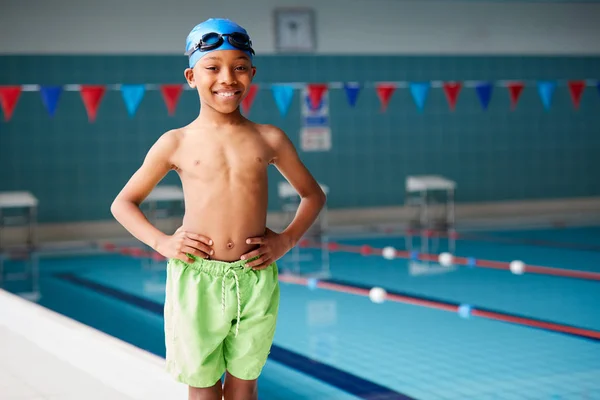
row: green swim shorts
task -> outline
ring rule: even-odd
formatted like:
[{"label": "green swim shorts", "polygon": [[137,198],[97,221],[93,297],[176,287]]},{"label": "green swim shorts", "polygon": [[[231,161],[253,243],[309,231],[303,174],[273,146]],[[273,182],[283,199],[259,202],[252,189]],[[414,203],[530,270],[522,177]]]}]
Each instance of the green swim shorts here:
[{"label": "green swim shorts", "polygon": [[164,316],[167,372],[181,383],[200,388],[213,386],[227,370],[231,375],[244,380],[258,379],[269,354],[274,336],[279,305],[279,290],[277,264],[273,263],[264,270],[255,271],[245,266],[248,261],[226,262],[196,258],[192,264],[176,259],[168,261]]}]

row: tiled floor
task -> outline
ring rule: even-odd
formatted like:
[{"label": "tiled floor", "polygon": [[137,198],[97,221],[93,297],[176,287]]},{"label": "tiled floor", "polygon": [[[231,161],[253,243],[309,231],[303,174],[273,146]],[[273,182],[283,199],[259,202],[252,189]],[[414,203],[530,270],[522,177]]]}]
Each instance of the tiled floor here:
[{"label": "tiled floor", "polygon": [[34,400],[99,399],[129,400],[133,398],[127,396],[106,385],[98,379],[44,350],[37,345],[6,328],[2,327],[0,331],[0,351],[2,355],[0,362],[0,397],[4,400]]},{"label": "tiled floor", "polygon": [[106,400],[187,399],[187,388],[171,381],[164,371],[161,360],[155,357],[54,313],[0,290],[0,400]]}]

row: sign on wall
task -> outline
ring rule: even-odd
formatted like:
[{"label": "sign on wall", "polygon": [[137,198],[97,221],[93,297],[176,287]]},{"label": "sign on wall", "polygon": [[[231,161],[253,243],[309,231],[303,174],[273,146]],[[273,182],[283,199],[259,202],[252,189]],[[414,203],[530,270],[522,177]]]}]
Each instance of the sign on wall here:
[{"label": "sign on wall", "polygon": [[315,98],[313,87],[313,93],[307,88],[302,89],[301,114],[301,123],[302,125],[300,135],[302,151],[329,151],[332,145],[331,138],[331,130],[329,124],[329,99],[328,92],[326,89]]}]

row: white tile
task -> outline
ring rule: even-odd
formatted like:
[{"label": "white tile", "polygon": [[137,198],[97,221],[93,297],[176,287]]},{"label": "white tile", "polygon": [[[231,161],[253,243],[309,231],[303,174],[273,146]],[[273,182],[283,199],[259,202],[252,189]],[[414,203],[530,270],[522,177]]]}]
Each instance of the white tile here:
[{"label": "white tile", "polygon": [[15,377],[15,376],[7,371],[7,370],[0,368],[0,389],[8,386],[12,386],[18,384],[22,384],[23,382]]},{"label": "white tile", "polygon": [[2,400],[8,399],[29,400],[35,398],[62,400],[64,398],[80,399],[84,398],[89,400],[102,399],[129,400],[128,397],[122,395],[88,374],[40,348],[34,344],[4,328],[0,328],[0,352],[4,355],[0,360],[0,386],[2,394]]},{"label": "white tile", "polygon": [[43,400],[79,400],[83,399],[88,400],[132,400],[131,398],[117,392],[111,391],[105,391],[101,390],[97,391],[88,389],[88,390],[77,393],[61,395],[51,396],[45,396]]},{"label": "white tile", "polygon": [[[23,397],[24,396],[8,397],[2,397],[2,400],[47,400],[43,397],[40,397],[38,395],[31,397],[27,396]],[[4,394],[1,395],[4,396]]]},{"label": "white tile", "polygon": [[2,388],[2,399],[23,398],[29,398],[39,396],[39,394],[32,388],[27,385],[22,383],[14,384]]},{"label": "white tile", "polygon": [[164,370],[164,360],[69,319],[49,312],[42,308],[0,291],[0,302],[9,304],[0,304],[0,400],[7,400],[9,395],[20,400],[81,400],[161,400],[187,397],[187,387],[172,380]]}]

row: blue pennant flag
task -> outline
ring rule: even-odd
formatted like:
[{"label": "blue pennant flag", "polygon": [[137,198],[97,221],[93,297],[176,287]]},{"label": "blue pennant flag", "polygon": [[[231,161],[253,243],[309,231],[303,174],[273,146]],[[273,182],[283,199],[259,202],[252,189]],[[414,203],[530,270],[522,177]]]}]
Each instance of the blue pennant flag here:
[{"label": "blue pennant flag", "polygon": [[284,117],[286,116],[291,103],[294,92],[294,87],[290,85],[285,85],[282,84],[278,85],[273,85],[272,90],[273,96],[281,115]]},{"label": "blue pennant flag", "polygon": [[543,104],[546,110],[550,109],[551,105],[552,98],[556,87],[556,82],[550,81],[539,81],[538,84],[538,91]]},{"label": "blue pennant flag", "polygon": [[600,95],[600,81],[598,81],[596,87],[597,85],[597,88]]},{"label": "blue pennant flag", "polygon": [[476,91],[478,95],[482,107],[485,111],[487,109],[492,95],[492,87],[491,83],[487,82],[483,82],[476,85]]},{"label": "blue pennant flag", "polygon": [[130,84],[121,85],[121,92],[127,109],[130,116],[134,116],[143,97],[145,93],[145,85],[141,84],[129,85]]},{"label": "blue pennant flag", "polygon": [[353,108],[356,104],[357,98],[360,91],[360,85],[357,83],[345,83],[344,86],[345,91],[349,105]]},{"label": "blue pennant flag", "polygon": [[41,86],[40,91],[43,103],[49,114],[52,118],[54,116],[57,106],[59,98],[62,92],[62,86]]},{"label": "blue pennant flag", "polygon": [[415,102],[419,110],[422,111],[425,103],[430,85],[427,81],[423,83],[410,83],[410,91]]}]

